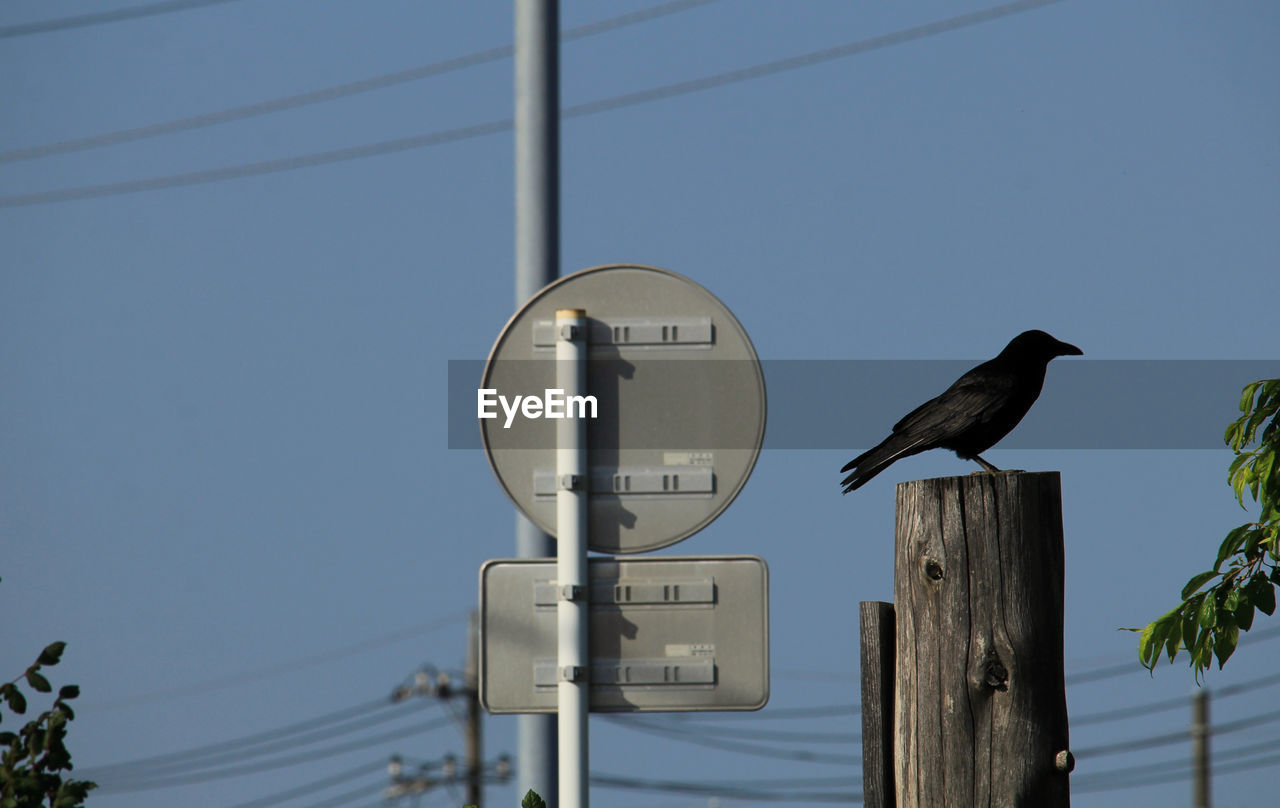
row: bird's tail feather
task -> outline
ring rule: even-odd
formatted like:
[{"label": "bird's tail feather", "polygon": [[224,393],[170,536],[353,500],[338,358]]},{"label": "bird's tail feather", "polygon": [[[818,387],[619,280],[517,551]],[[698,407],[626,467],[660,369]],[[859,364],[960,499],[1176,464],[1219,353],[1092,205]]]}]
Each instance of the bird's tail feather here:
[{"label": "bird's tail feather", "polygon": [[923,441],[919,439],[913,441],[899,434],[894,434],[875,447],[853,459],[841,469],[841,473],[850,473],[841,483],[845,494],[857,489],[881,472],[899,458],[919,452],[919,446]]}]

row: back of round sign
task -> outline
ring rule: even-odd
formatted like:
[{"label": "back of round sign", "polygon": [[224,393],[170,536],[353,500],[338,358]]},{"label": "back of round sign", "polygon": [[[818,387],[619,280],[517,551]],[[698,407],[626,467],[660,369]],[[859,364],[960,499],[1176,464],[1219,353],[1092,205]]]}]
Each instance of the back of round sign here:
[{"label": "back of round sign", "polygon": [[[757,356],[745,331],[730,311],[705,288],[671,271],[639,265],[608,265],[582,270],[546,286],[517,311],[498,337],[485,368],[480,388],[491,392],[490,416],[480,420],[481,437],[489,462],[504,490],[526,517],[547,533],[555,535],[555,420],[547,414],[595,416],[588,421],[589,513],[588,548],[603,553],[640,553],[672,545],[708,525],[734,500],[752,471],[762,445],[766,416],[765,385]],[[556,399],[553,322],[558,309],[585,309],[589,328],[588,391],[594,402]]]}]

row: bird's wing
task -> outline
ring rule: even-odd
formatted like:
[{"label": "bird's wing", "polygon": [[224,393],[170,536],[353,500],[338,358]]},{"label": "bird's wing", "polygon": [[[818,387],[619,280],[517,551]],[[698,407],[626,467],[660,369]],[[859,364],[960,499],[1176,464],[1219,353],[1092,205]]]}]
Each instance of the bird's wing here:
[{"label": "bird's wing", "polygon": [[967,372],[943,393],[904,416],[894,427],[893,433],[917,436],[928,441],[939,440],[962,433],[967,430],[990,421],[1010,399],[1016,387],[1016,378],[992,362],[987,362]]}]

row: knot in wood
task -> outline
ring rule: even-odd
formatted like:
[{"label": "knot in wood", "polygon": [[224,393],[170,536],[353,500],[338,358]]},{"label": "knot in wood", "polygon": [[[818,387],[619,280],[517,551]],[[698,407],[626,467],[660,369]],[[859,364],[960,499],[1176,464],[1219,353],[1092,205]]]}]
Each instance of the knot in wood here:
[{"label": "knot in wood", "polygon": [[1074,771],[1075,761],[1074,755],[1068,750],[1062,750],[1057,753],[1055,757],[1055,767],[1059,772],[1068,773]]},{"label": "knot in wood", "polygon": [[925,560],[924,569],[926,575],[931,579],[936,581],[941,580],[944,576],[944,571],[941,563],[934,559],[930,558]]},{"label": "knot in wood", "polygon": [[992,655],[983,662],[983,682],[985,686],[996,690],[1007,691],[1009,677],[1007,668],[999,659]]}]

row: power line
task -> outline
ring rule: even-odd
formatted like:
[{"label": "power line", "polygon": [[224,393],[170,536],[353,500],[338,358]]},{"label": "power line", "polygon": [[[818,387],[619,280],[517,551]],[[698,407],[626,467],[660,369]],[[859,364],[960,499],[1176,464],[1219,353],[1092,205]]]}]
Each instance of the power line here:
[{"label": "power line", "polygon": [[[1146,780],[1158,772],[1184,772],[1189,778],[1193,770],[1186,757],[1154,763],[1092,773],[1073,779],[1073,788],[1078,784],[1085,786],[1126,782],[1132,780]],[[1220,764],[1213,769],[1214,774],[1228,773],[1223,767],[1235,765],[1259,755],[1276,755],[1275,745],[1280,742],[1280,738],[1272,738],[1261,742],[1253,741],[1246,745],[1214,752],[1218,756],[1231,759],[1229,763]]]},{"label": "power line", "polygon": [[773,729],[756,726],[757,715],[752,714],[750,718],[745,717],[741,720],[727,724],[705,723],[708,719],[714,721],[715,717],[708,716],[701,720],[691,716],[692,720],[682,717],[671,716],[651,723],[657,726],[662,726],[672,732],[691,732],[710,737],[726,737],[755,740],[769,740],[820,743],[858,743],[861,739],[861,734],[856,732],[815,732],[803,730],[785,730]]},{"label": "power line", "polygon": [[[700,724],[689,730],[706,737],[726,737],[750,740],[842,744],[854,744],[861,741],[861,733],[837,733],[811,732],[800,730],[775,730],[751,727],[732,727],[720,725]],[[676,727],[670,727],[671,731],[682,731]]]},{"label": "power line", "polygon": [[88,767],[85,773],[109,770],[118,768],[152,766],[212,754],[289,736],[293,734],[358,716],[387,705],[386,701],[380,699],[346,708],[292,724],[208,745],[121,762]]},{"label": "power line", "polygon": [[[0,197],[0,207],[20,207],[136,193],[282,172],[451,143],[508,131],[513,128],[513,119],[507,118],[462,127],[311,154],[144,179],[84,186]],[[571,119],[722,87],[888,47],[987,22],[1062,1],[1058,0],[1020,0],[988,9],[837,46],[736,70],[579,104],[562,109],[560,118]]]},{"label": "power line", "polygon": [[167,0],[120,9],[59,18],[36,22],[0,27],[0,39],[17,37],[79,28],[133,19],[239,1],[240,0]]},{"label": "power line", "polygon": [[782,749],[746,743],[702,737],[694,731],[667,728],[632,718],[608,717],[610,723],[637,731],[669,738],[683,742],[701,746],[763,757],[792,760],[806,762],[857,765],[861,763],[861,755],[841,755],[800,750]]},{"label": "power line", "polygon": [[[766,708],[760,711],[742,715],[740,721],[754,723],[761,721],[779,719],[784,720],[810,718],[829,718],[859,715],[862,707],[857,704],[835,704],[810,707],[784,708]],[[701,723],[705,721],[728,720],[728,716],[713,716],[694,713],[676,713],[665,719],[673,723]]]},{"label": "power line", "polygon": [[[660,781],[642,780],[647,783],[660,782],[709,790],[718,789],[776,790],[781,789],[819,787],[857,787],[862,785],[862,778],[855,776],[828,776],[826,777],[786,777],[772,778],[694,781]],[[601,774],[602,778],[613,782],[636,779],[620,775]]]},{"label": "power line", "polygon": [[1102,711],[1070,718],[1070,725],[1074,727],[1097,723],[1101,723],[1152,714],[1186,707],[1189,699],[1186,695],[1135,706]]},{"label": "power line", "polygon": [[386,763],[380,762],[367,763],[349,770],[303,785],[230,806],[230,808],[274,808],[282,802],[315,793],[385,769]]},{"label": "power line", "polygon": [[[337,808],[351,804],[356,800],[368,796],[371,790],[376,794],[382,789],[377,785],[371,784],[366,786],[331,797],[316,803],[312,803],[302,808]],[[386,802],[380,800],[377,804],[380,808],[384,808]]]},{"label": "power line", "polygon": [[433,620],[336,649],[258,669],[160,691],[87,705],[85,711],[105,711],[151,702],[217,691],[321,665],[420,637],[454,624],[467,614],[467,610],[459,610]]},{"label": "power line", "polygon": [[[306,92],[133,128],[0,152],[0,163],[21,161],[133,141],[240,120],[386,88],[508,58],[514,53],[513,45],[506,45],[482,50],[450,59]],[[649,8],[570,28],[560,34],[561,41],[566,42],[588,37],[710,4],[718,0],[673,0]]]},{"label": "power line", "polygon": [[131,780],[116,783],[106,780],[99,784],[100,791],[107,793],[132,792],[165,788],[239,776],[303,764],[358,750],[366,750],[370,745],[398,740],[444,727],[453,723],[453,716],[443,716],[434,721],[414,725],[300,754],[286,755],[243,765],[183,775]]},{"label": "power line", "polygon": [[1280,673],[1276,673],[1243,682],[1211,689],[1210,693],[1217,699],[1269,686],[1280,682]]},{"label": "power line", "polygon": [[[1089,780],[1078,785],[1073,782],[1072,789],[1078,791],[1110,791],[1169,783],[1175,781],[1191,779],[1193,770],[1188,766],[1185,771],[1170,773],[1145,774],[1131,779],[1118,778],[1111,781],[1097,781]],[[1215,776],[1269,767],[1280,764],[1280,755],[1272,753],[1269,757],[1252,760],[1240,760],[1214,767],[1213,772]],[[1273,752],[1268,749],[1257,752]]]},{"label": "power line", "polygon": [[260,748],[266,744],[278,745],[285,744],[292,748],[305,746],[404,717],[433,705],[422,703],[409,707],[376,702],[373,709],[389,707],[398,708],[378,714],[362,716],[333,726],[314,726],[314,721],[312,731],[299,733],[295,725],[289,728],[261,733],[248,740],[240,739],[144,759],[94,767],[86,771],[86,777],[109,779],[116,778],[127,779],[141,772],[145,775],[157,775],[157,769],[166,769],[163,775],[188,773],[259,756],[267,751]]},{"label": "power line", "polygon": [[[1072,717],[1070,722],[1073,727],[1097,723],[1102,723],[1158,713],[1186,707],[1190,697],[1182,696],[1165,699],[1131,707],[1106,710]],[[1210,690],[1215,699],[1223,698],[1273,685],[1280,682],[1280,674],[1272,674],[1262,677]]]},{"label": "power line", "polygon": [[[1182,742],[1188,739],[1187,731],[1183,729],[1177,731],[1079,749],[1072,751],[1076,758],[1082,758],[1106,754],[1124,753]],[[1231,733],[1280,720],[1280,709],[1213,726],[1211,734],[1215,736]]]},{"label": "power line", "polygon": [[780,793],[757,789],[743,785],[652,780],[605,774],[592,774],[589,779],[594,787],[688,794],[756,801],[803,803],[862,803],[862,794],[854,792],[800,792]]}]

